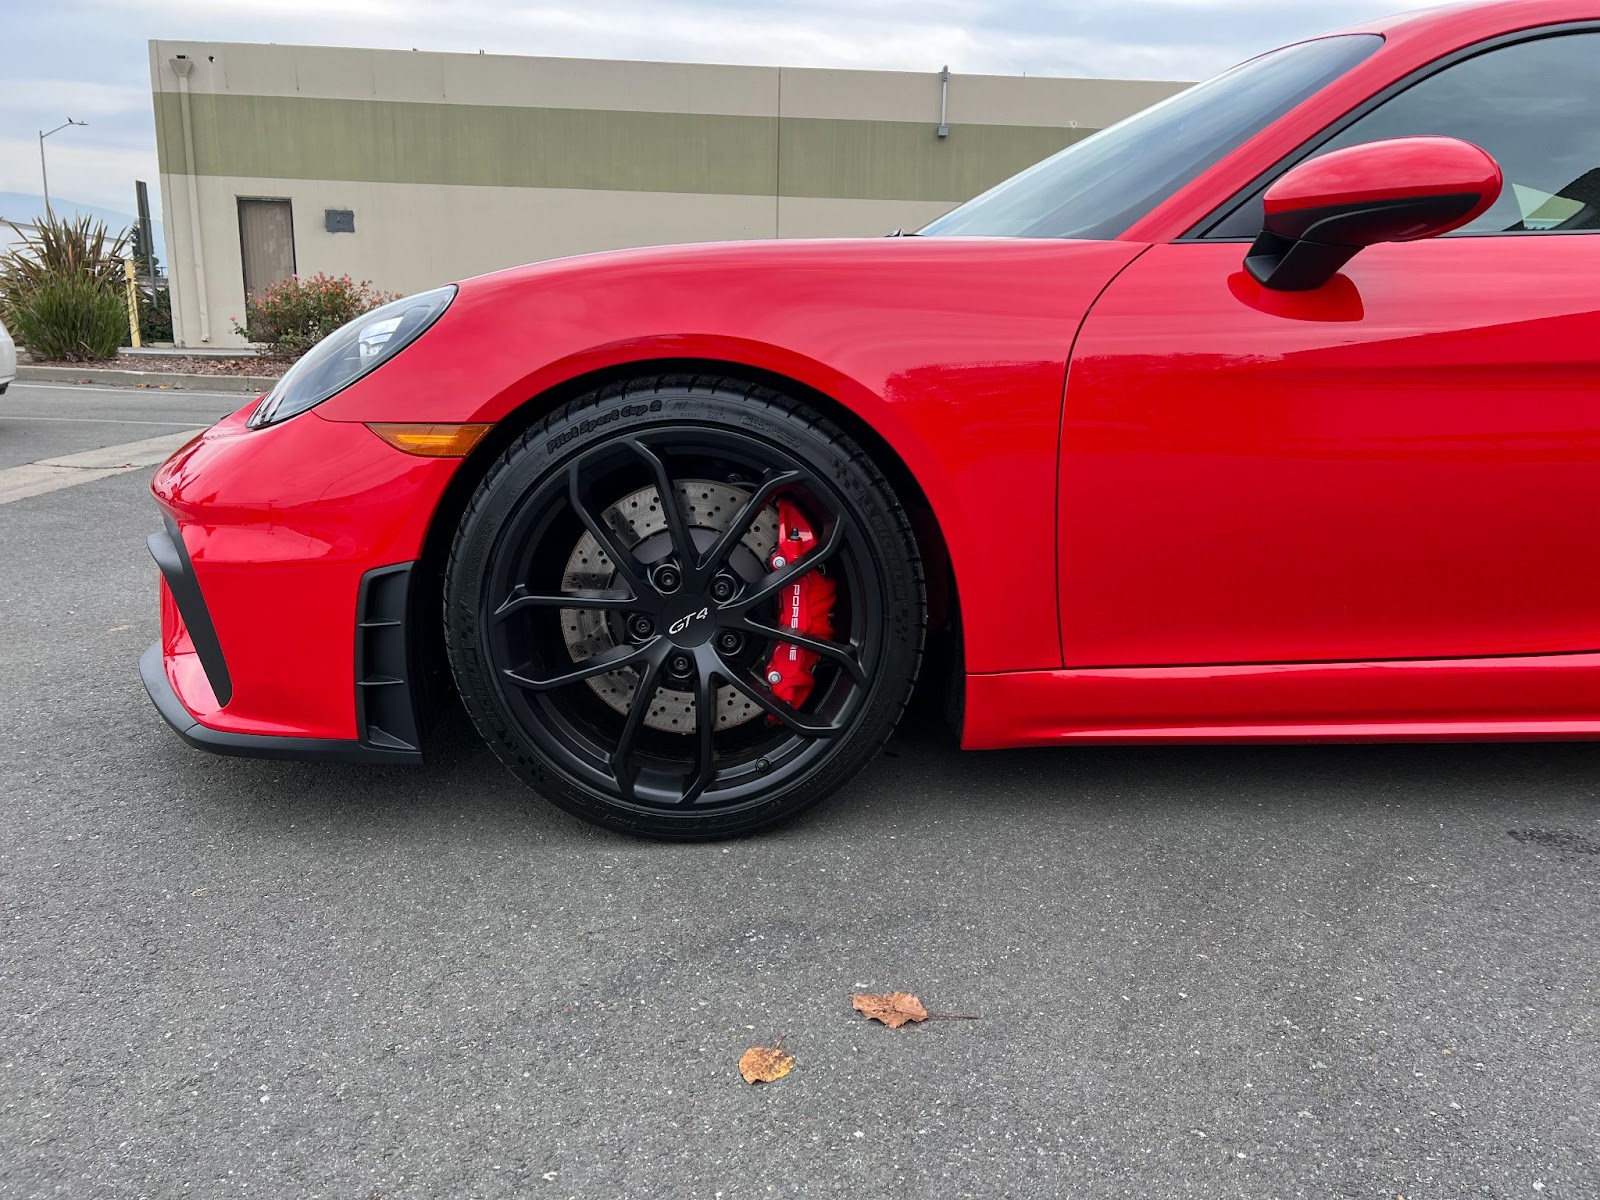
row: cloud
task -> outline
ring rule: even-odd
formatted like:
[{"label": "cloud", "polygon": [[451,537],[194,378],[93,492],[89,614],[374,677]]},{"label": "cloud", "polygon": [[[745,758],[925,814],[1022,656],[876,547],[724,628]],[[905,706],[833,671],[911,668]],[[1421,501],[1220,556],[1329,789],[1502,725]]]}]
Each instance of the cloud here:
[{"label": "cloud", "polygon": [[146,110],[150,107],[149,87],[60,78],[10,77],[5,84],[10,103],[20,111],[47,114],[63,113],[81,119]]},{"label": "cloud", "polygon": [[[134,181],[141,178],[149,184],[153,203],[157,195],[157,165],[154,147],[122,148],[103,144],[67,143],[65,132],[47,141],[50,196],[129,213],[135,208]],[[37,136],[0,137],[0,192],[16,192],[37,195],[42,191]]]},{"label": "cloud", "polygon": [[50,5],[12,4],[4,19],[9,63],[22,65],[34,77],[9,79],[0,92],[0,189],[38,191],[36,132],[76,115],[91,127],[59,134],[49,142],[53,194],[124,209],[135,176],[154,181],[155,162],[146,41],[150,38],[321,44],[548,55],[934,71],[946,64],[959,73],[1043,74],[1197,80],[1277,44],[1387,13],[1399,0],[1075,0],[1068,4],[1026,0],[543,0],[230,0],[68,0]]}]

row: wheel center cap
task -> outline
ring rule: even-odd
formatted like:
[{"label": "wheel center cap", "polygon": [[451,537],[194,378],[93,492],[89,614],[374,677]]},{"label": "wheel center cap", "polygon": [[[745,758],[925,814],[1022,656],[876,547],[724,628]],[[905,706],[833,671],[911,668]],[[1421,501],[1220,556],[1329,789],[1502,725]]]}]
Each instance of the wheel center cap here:
[{"label": "wheel center cap", "polygon": [[664,631],[672,643],[683,648],[695,647],[708,641],[714,632],[716,625],[712,617],[709,601],[702,598],[694,601],[683,601],[666,611],[664,622]]}]

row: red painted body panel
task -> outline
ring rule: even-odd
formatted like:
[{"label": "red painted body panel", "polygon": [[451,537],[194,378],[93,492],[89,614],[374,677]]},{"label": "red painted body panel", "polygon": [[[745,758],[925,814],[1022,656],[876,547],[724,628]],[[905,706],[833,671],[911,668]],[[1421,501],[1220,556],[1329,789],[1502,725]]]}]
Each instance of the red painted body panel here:
[{"label": "red painted body panel", "polygon": [[315,411],[331,421],[499,421],[531,398],[573,377],[616,364],[675,358],[707,359],[754,367],[798,381],[844,404],[881,435],[914,473],[929,499],[950,550],[962,603],[975,612],[1008,614],[968,625],[966,653],[975,670],[1013,670],[1055,666],[1061,663],[1056,616],[1050,603],[1015,604],[1015,596],[1044,598],[1057,586],[1050,542],[1055,504],[1056,441],[1067,352],[1082,317],[1108,280],[1142,249],[1126,243],[887,238],[838,242],[775,242],[620,252],[542,264],[467,282],[438,325],[391,366],[379,370]]},{"label": "red painted body panel", "polygon": [[1600,510],[1600,328],[1591,280],[1600,276],[1600,236],[1469,238],[1367,248],[1328,286],[1301,294],[1267,293],[1241,270],[1245,245],[1173,243],[1333,119],[1412,70],[1474,41],[1541,24],[1600,17],[1594,3],[1517,0],[1374,23],[1386,42],[1371,57],[1192,180],[1114,242],[912,239],[765,243],[632,251],[546,263],[465,282],[440,322],[397,357],[313,411],[259,432],[230,417],[160,468],[152,488],[177,521],[232,675],[233,700],[219,708],[169,597],[162,604],[167,677],[191,712],[217,730],[341,739],[354,738],[354,608],[363,572],[418,557],[456,460],[411,458],[382,442],[361,424],[498,422],[523,419],[554,387],[617,366],[691,360],[777,375],[832,399],[874,430],[920,481],[948,546],[960,596],[968,671],[965,744],[986,747],[1068,741],[1544,737],[1600,736],[1600,580],[1593,514]]},{"label": "red painted body panel", "polygon": [[1186,243],[1153,248],[1117,279],[1086,322],[1077,344],[1064,412],[1061,501],[1062,620],[1066,664],[1104,666],[1505,655],[1600,649],[1600,291],[1556,281],[1600,278],[1600,237],[1470,237],[1369,247],[1332,284],[1308,293],[1269,293],[1241,270],[1242,244]]},{"label": "red painted body panel", "polygon": [[1062,670],[969,676],[968,709],[963,745],[971,749],[1111,742],[1400,741],[1583,739],[1600,737],[1600,654],[1451,661],[1404,661],[1376,663],[1270,664],[1174,668]]},{"label": "red painted body panel", "polygon": [[254,401],[162,464],[151,483],[156,498],[178,523],[232,676],[233,698],[219,709],[169,598],[162,606],[167,671],[179,697],[204,725],[237,733],[347,739],[354,738],[354,621],[359,580],[371,568],[418,558],[429,520],[456,462],[410,456],[393,449],[363,426],[326,422],[313,412],[260,431],[244,428]]}]

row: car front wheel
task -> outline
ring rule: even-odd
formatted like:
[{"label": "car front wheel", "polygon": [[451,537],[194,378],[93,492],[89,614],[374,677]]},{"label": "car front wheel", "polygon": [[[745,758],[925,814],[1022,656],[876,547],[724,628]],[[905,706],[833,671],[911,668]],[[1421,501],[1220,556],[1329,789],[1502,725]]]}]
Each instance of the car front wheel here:
[{"label": "car front wheel", "polygon": [[447,644],[458,687],[477,727],[511,771],[558,805],[591,822],[654,838],[697,839],[746,834],[789,818],[831,794],[866,764],[889,736],[910,695],[921,653],[926,612],[921,567],[906,512],[868,456],[827,419],[771,389],[684,376],[605,387],[550,414],[510,447],[479,486],[455,539],[446,585]]}]

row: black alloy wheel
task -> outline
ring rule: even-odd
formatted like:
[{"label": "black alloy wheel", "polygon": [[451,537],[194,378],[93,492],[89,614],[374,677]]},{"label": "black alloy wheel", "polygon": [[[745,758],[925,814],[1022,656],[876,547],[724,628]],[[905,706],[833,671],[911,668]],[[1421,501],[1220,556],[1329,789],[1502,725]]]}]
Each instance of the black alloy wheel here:
[{"label": "black alloy wheel", "polygon": [[[447,642],[458,686],[477,727],[512,771],[559,805],[590,821],[647,836],[684,839],[731,836],[770,826],[823,799],[868,762],[892,730],[910,694],[921,652],[925,607],[921,568],[905,512],[870,459],[821,416],[770,390],[724,381],[669,377],[609,387],[556,411],[513,444],[480,485],[456,537],[446,583]],[[780,605],[813,573],[827,580],[831,619],[825,630],[781,628]],[[792,646],[815,656],[810,694],[784,699],[773,655]],[[792,515],[794,528],[779,529],[780,511]]]}]

